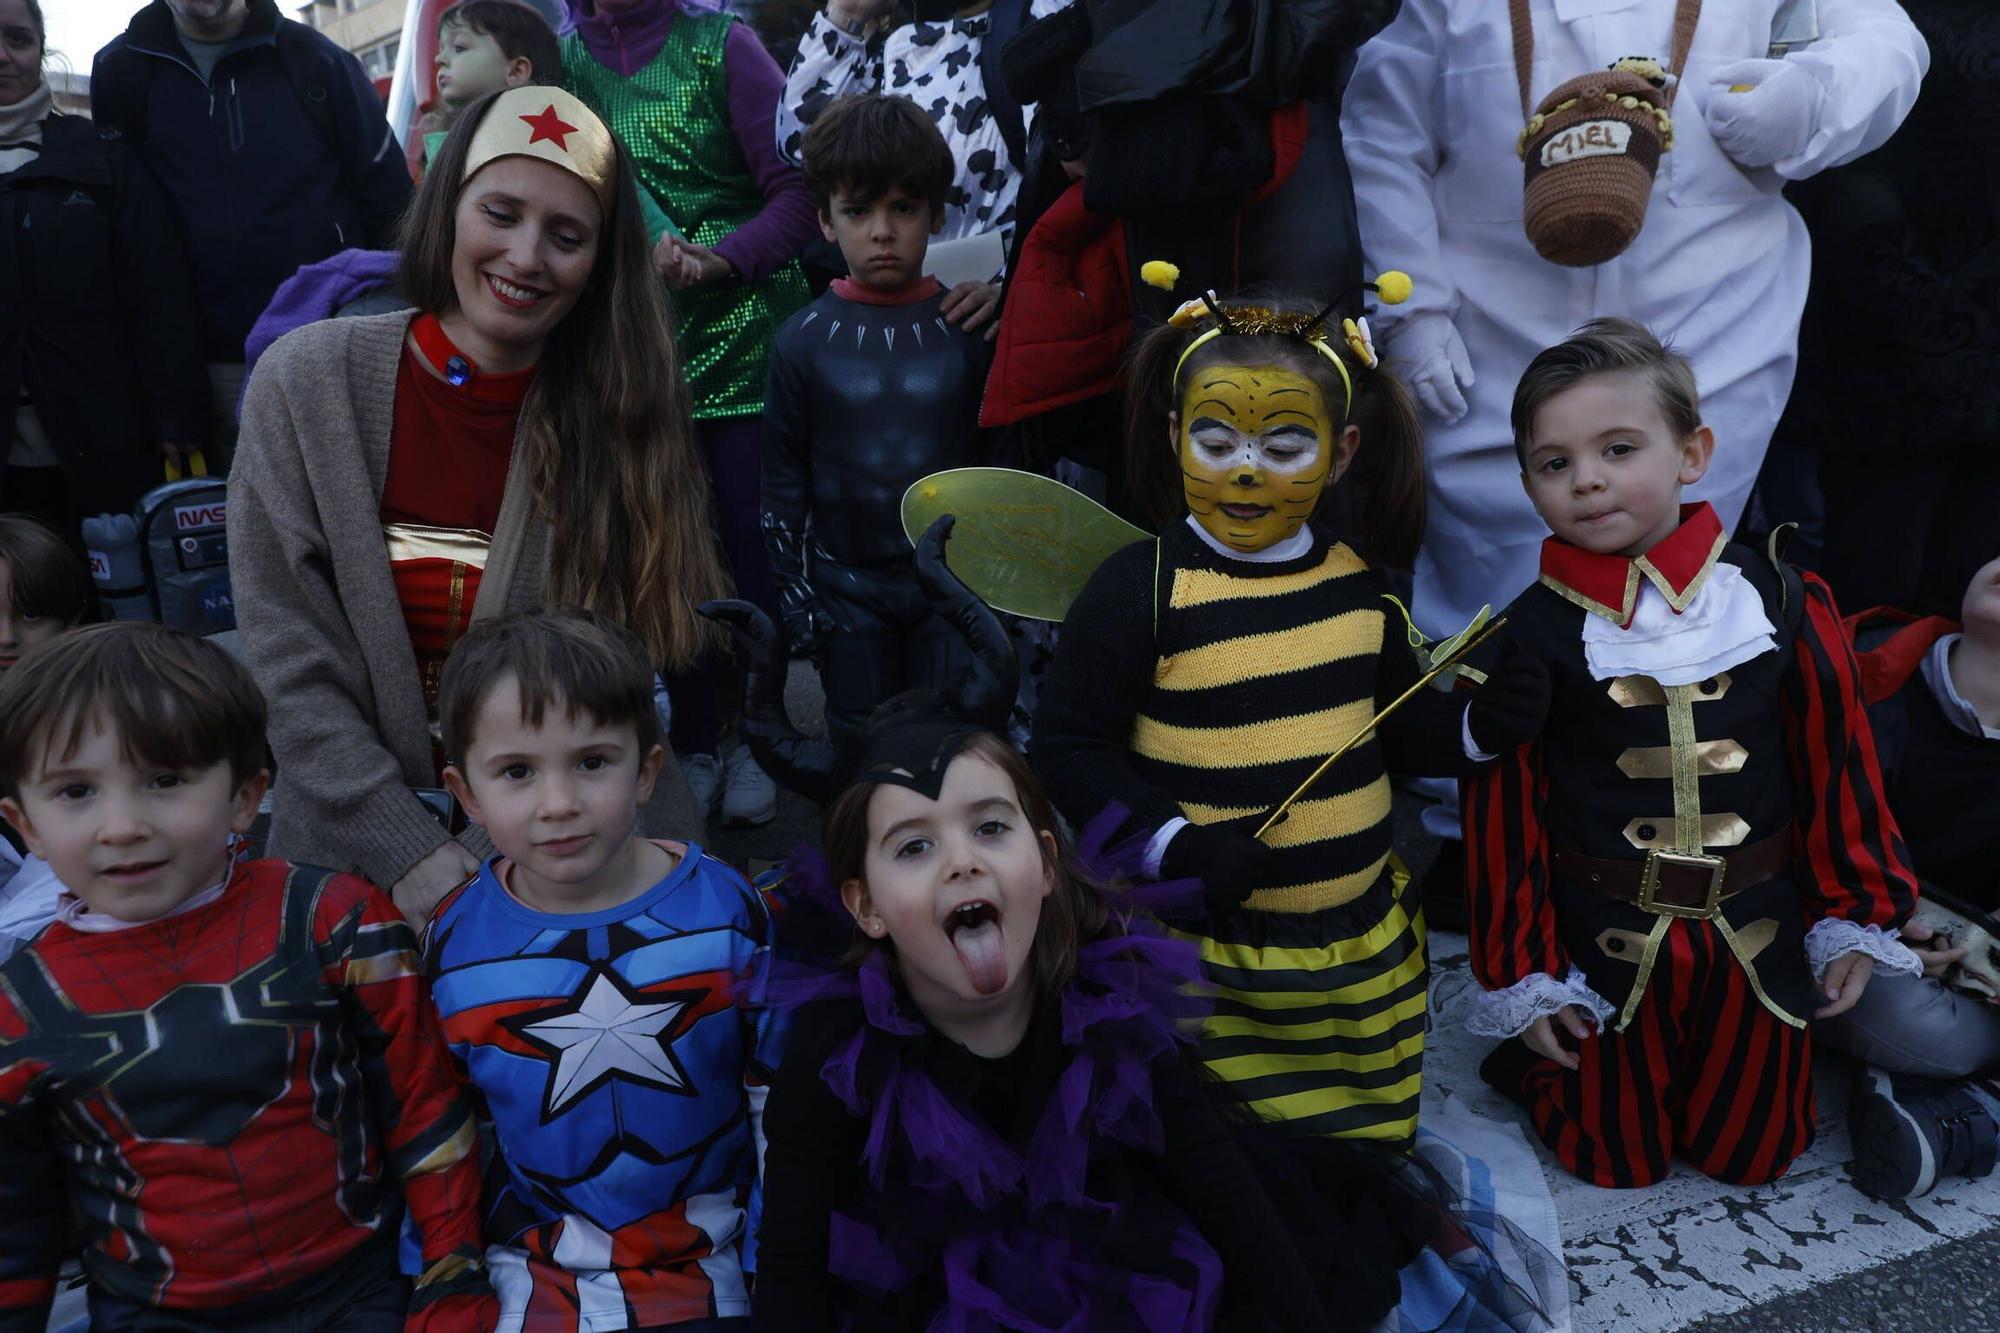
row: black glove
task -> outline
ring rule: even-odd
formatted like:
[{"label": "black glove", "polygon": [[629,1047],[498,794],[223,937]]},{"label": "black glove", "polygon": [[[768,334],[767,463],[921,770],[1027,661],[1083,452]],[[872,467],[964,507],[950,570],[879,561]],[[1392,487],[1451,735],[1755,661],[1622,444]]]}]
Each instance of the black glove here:
[{"label": "black glove", "polygon": [[1203,882],[1206,908],[1211,919],[1224,919],[1244,902],[1253,890],[1267,883],[1274,869],[1275,850],[1252,835],[1266,816],[1260,812],[1213,824],[1189,824],[1178,831],[1168,843],[1162,862],[1162,876],[1166,879],[1194,878]]},{"label": "black glove", "polygon": [[817,663],[826,642],[836,627],[832,617],[815,600],[802,610],[787,612],[783,617],[792,657],[807,659]]},{"label": "black glove", "polygon": [[1552,688],[1546,666],[1537,658],[1525,654],[1510,637],[1504,646],[1501,658],[1474,695],[1467,714],[1472,742],[1482,753],[1500,755],[1538,738],[1549,709]]}]

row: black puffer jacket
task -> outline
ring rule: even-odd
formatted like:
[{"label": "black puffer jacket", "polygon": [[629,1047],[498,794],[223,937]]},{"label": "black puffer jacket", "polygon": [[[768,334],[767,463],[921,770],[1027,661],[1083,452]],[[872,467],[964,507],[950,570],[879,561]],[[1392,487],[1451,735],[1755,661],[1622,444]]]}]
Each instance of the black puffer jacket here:
[{"label": "black puffer jacket", "polygon": [[73,507],[83,514],[129,509],[143,491],[162,480],[157,442],[201,443],[208,437],[208,395],[199,324],[178,218],[153,179],[122,144],[103,138],[89,120],[56,114],[44,120],[41,153],[20,169],[0,176],[0,403],[10,415],[24,385],[67,473]]}]

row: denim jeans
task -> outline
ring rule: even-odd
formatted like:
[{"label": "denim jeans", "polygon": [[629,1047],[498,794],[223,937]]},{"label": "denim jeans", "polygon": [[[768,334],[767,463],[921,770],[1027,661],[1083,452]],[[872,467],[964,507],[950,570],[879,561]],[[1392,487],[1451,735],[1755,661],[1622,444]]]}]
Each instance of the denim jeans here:
[{"label": "denim jeans", "polygon": [[1813,1023],[1814,1037],[1887,1072],[1956,1081],[2000,1065],[2000,1007],[1948,990],[1930,978],[1874,975],[1857,1004],[1845,1014]]}]

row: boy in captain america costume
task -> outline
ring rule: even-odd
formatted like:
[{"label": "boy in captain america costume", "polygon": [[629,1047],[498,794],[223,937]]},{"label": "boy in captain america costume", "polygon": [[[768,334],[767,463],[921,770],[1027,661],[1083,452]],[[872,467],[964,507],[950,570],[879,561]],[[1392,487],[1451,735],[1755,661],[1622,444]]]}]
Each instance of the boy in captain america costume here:
[{"label": "boy in captain america costume", "polygon": [[[75,632],[8,676],[0,698],[0,809],[62,881],[56,921],[0,969],[0,1330],[43,1330],[65,1249],[65,1212],[81,1217],[91,1327],[361,1330],[486,1330],[496,1314],[479,1253],[475,1122],[423,999],[415,938],[385,895],[355,877],[236,854],[231,845],[253,820],[266,784],[263,697],[223,648],[153,625],[107,624]],[[405,1199],[424,1245],[414,1296],[399,1272],[394,1242]]]},{"label": "boy in captain america costume", "polygon": [[636,839],[632,825],[662,763],[649,660],[631,632],[591,613],[552,610],[486,621],[458,643],[442,674],[440,706],[449,787],[501,851],[442,903],[426,937],[426,965],[448,1045],[484,1103],[493,1134],[484,1223],[503,1330],[747,1329],[746,1241],[754,1224],[765,1088],[775,1060],[773,1032],[738,1003],[739,981],[762,959],[770,927],[760,898],[741,876],[694,845]]}]

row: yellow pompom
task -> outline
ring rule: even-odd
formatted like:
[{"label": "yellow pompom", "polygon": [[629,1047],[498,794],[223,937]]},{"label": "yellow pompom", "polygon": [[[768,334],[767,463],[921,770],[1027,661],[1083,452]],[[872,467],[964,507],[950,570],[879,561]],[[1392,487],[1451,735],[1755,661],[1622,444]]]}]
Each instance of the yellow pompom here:
[{"label": "yellow pompom", "polygon": [[1171,291],[1180,279],[1180,271],[1177,266],[1170,262],[1161,260],[1152,260],[1144,263],[1140,271],[1142,281],[1159,289]]},{"label": "yellow pompom", "polygon": [[1409,299],[1413,291],[1413,282],[1407,273],[1399,270],[1391,270],[1380,274],[1375,283],[1379,299],[1383,304],[1392,305],[1400,304]]}]

